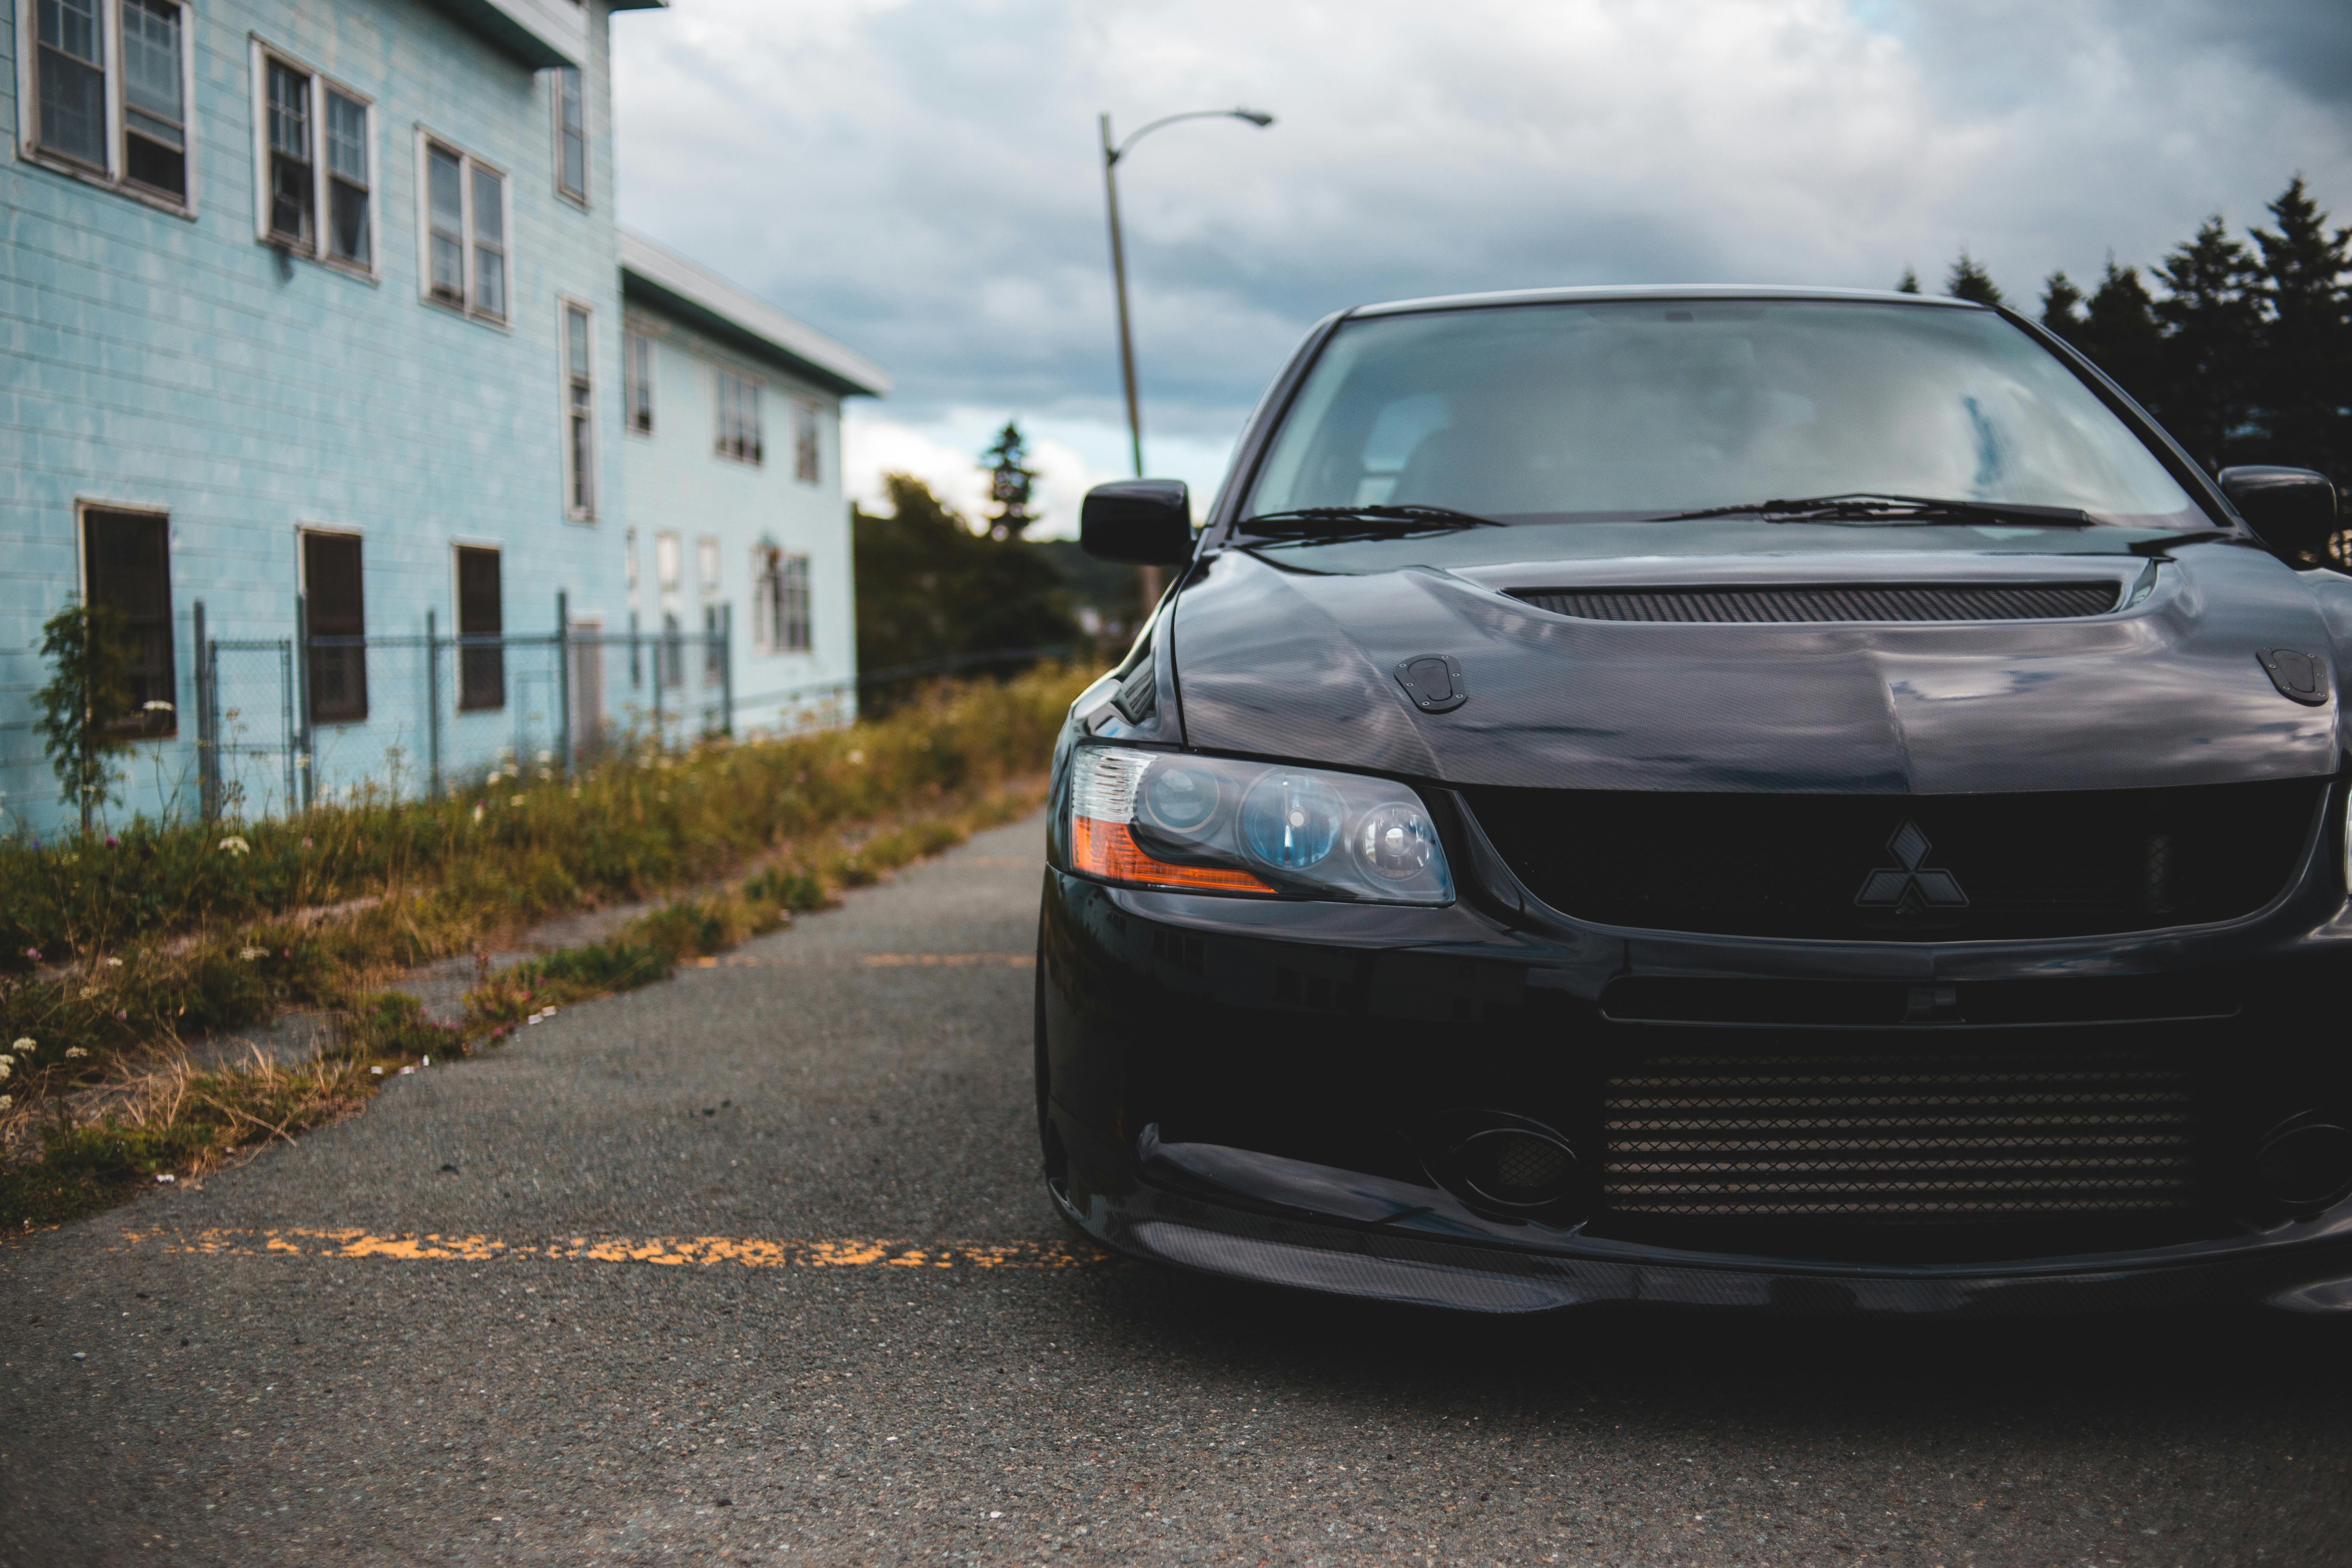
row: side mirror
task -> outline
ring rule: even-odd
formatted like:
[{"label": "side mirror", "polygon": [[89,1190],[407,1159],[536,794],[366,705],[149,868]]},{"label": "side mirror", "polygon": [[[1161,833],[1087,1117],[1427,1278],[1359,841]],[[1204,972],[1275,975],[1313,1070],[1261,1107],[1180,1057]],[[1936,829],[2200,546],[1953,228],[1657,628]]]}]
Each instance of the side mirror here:
[{"label": "side mirror", "polygon": [[2329,540],[2338,528],[2336,493],[2326,477],[2307,469],[2263,466],[2225,468],[2218,477],[2220,486],[2265,544],[2281,553],[2296,558],[2327,561]]},{"label": "side mirror", "polygon": [[1188,488],[1181,480],[1138,479],[1109,482],[1093,488],[1083,500],[1080,542],[1086,552],[1102,561],[1149,565],[1178,565],[1191,561],[1194,546]]}]

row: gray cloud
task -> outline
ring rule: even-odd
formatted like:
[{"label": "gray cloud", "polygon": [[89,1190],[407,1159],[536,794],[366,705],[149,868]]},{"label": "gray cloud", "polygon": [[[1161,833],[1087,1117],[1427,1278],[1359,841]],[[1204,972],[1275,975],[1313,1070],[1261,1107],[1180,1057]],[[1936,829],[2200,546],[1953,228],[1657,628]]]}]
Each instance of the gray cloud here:
[{"label": "gray cloud", "polygon": [[1094,114],[1109,107],[1128,127],[1176,109],[1255,102],[1282,116],[1271,132],[1220,121],[1173,127],[1146,142],[1122,171],[1139,342],[1153,429],[1211,442],[1224,437],[1303,328],[1327,310],[1366,300],[1555,282],[1743,280],[1888,285],[1907,263],[1933,279],[1964,242],[2021,296],[2053,267],[2094,273],[2107,252],[2147,262],[2218,208],[2242,225],[2298,169],[2336,208],[2352,210],[2352,11],[2337,5],[2030,0],[1699,0],[1671,5],[1378,0],[1275,7],[1227,0],[1131,5],[889,3],[779,7],[760,0],[680,0],[674,11],[622,17],[617,89],[625,216],[890,364],[901,388],[886,412],[916,424],[972,407],[1108,426],[1119,418]]}]

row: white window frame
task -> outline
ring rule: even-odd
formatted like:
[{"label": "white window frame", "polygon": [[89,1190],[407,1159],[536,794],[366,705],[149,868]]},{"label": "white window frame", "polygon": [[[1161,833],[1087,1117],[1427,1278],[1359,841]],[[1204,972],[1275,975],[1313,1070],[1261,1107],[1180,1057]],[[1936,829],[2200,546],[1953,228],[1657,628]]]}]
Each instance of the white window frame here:
[{"label": "white window frame", "polygon": [[793,471],[796,481],[811,485],[822,485],[824,465],[824,405],[814,398],[796,396],[792,399],[793,410]]},{"label": "white window frame", "polygon": [[[318,69],[298,57],[255,36],[249,39],[254,152],[256,239],[260,244],[373,282],[380,280],[383,209],[376,104],[372,97]],[[268,68],[272,62],[309,78],[312,237],[307,245],[294,244],[274,233],[271,225]],[[328,235],[331,221],[331,188],[326,93],[328,89],[361,105],[365,116],[364,143],[368,185],[367,256],[362,259],[335,256]]]},{"label": "white window frame", "polygon": [[[714,365],[714,451],[722,458],[754,467],[764,467],[764,413],[761,406],[765,387],[762,380],[725,364]],[[750,428],[751,448],[748,453],[730,447],[729,397],[730,384],[750,390],[751,413]]]},{"label": "white window frame", "polygon": [[[638,327],[624,325],[624,426],[628,433],[649,437],[655,433],[658,421],[655,409],[655,384],[657,351],[656,335]],[[640,396],[646,418],[642,426],[637,422]],[[638,351],[642,347],[642,366]]]},{"label": "white window frame", "polygon": [[197,216],[198,135],[194,65],[198,7],[195,0],[175,0],[183,17],[180,62],[186,194],[182,199],[130,181],[125,172],[121,0],[99,0],[96,7],[104,97],[104,165],[92,165],[75,156],[44,148],[39,140],[37,0],[15,0],[17,157],[58,174],[114,192],[171,214],[191,219]]},{"label": "white window frame", "polygon": [[[584,300],[559,295],[556,304],[560,437],[566,517],[570,521],[587,523],[596,519],[600,448],[597,439],[597,389],[599,379],[595,309]],[[586,368],[587,396],[586,412],[587,474],[584,494],[577,493],[572,449],[572,401],[573,374],[570,358],[570,316],[576,310],[587,321],[588,364]]]},{"label": "white window frame", "polygon": [[[786,551],[772,543],[761,543],[752,549],[752,564],[755,652],[771,657],[814,653],[813,569],[809,556]],[[796,575],[800,587],[801,614],[798,626],[802,640],[796,645],[791,640],[790,584]]]},{"label": "white window frame", "polygon": [[[515,314],[517,273],[511,171],[477,154],[463,143],[419,125],[415,132],[415,164],[419,297],[428,304],[500,330],[511,331]],[[436,146],[458,158],[462,219],[461,237],[465,300],[462,304],[437,297],[432,290],[430,151]],[[493,315],[479,308],[475,171],[495,175],[499,184],[501,251],[505,263],[505,310]]]},{"label": "white window frame", "polygon": [[581,133],[583,147],[582,186],[576,191],[565,186],[563,170],[563,67],[549,70],[553,138],[552,172],[554,187],[560,197],[583,209],[591,208],[593,179],[593,164],[587,72],[584,67],[574,68],[580,82]]}]

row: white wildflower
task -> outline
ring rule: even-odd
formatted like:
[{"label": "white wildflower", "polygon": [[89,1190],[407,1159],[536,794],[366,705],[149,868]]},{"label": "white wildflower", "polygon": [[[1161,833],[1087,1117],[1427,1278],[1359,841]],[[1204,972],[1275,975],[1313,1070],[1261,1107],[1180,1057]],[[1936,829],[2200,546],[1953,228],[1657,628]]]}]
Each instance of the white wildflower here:
[{"label": "white wildflower", "polygon": [[864,765],[866,759],[866,753],[861,750],[853,750],[848,753],[847,760],[852,765]]},{"label": "white wildflower", "polygon": [[476,802],[471,816],[471,820],[478,825],[483,820],[485,813],[484,805],[480,802]]},{"label": "white wildflower", "polygon": [[537,761],[542,765],[551,763],[553,756],[551,750],[542,749],[537,754]]},{"label": "white wildflower", "polygon": [[0,1056],[0,1082],[5,1082],[13,1072],[14,1058],[6,1056]]},{"label": "white wildflower", "polygon": [[518,794],[510,797],[509,804],[513,806],[523,806],[526,803],[526,798],[523,795]]},{"label": "white wildflower", "polygon": [[170,712],[174,710],[174,705],[169,701],[158,700],[150,700],[142,704],[142,711],[156,711]]},{"label": "white wildflower", "polygon": [[29,1054],[37,1048],[37,1042],[33,1037],[20,1037],[11,1043],[10,1050],[19,1054]]},{"label": "white wildflower", "polygon": [[240,949],[239,957],[247,962],[255,962],[268,956],[266,948],[247,946]]},{"label": "white wildflower", "polygon": [[68,1059],[86,1058],[89,1054],[85,1048],[78,1047],[69,1047],[65,1053],[65,1057]]},{"label": "white wildflower", "polygon": [[123,967],[123,962],[120,957],[109,956],[105,961],[107,967],[118,969]]},{"label": "white wildflower", "polygon": [[0,1111],[5,1111],[13,1106],[13,1095],[0,1094]]},{"label": "white wildflower", "polygon": [[243,856],[250,852],[250,846],[247,839],[241,836],[233,835],[221,839],[218,846],[219,850],[236,856]]}]

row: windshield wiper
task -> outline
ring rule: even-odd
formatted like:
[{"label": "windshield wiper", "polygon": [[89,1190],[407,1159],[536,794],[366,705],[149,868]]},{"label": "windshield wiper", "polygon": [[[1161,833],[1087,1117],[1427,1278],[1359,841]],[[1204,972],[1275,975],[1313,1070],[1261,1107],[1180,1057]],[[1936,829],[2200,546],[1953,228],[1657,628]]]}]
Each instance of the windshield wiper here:
[{"label": "windshield wiper", "polygon": [[1312,540],[1322,542],[1412,537],[1506,525],[1490,519],[1442,506],[1415,504],[1374,504],[1360,506],[1307,507],[1274,511],[1241,519],[1235,529],[1259,538]]},{"label": "windshield wiper", "polygon": [[2095,526],[2097,521],[2084,510],[2071,508],[1862,492],[1799,499],[1780,499],[1714,507],[1656,518],[1657,521],[1689,521],[1720,516],[1752,515],[1769,522],[1817,521],[1897,524],[1954,521],[1997,522],[2005,520],[2039,526],[2077,528]]}]

